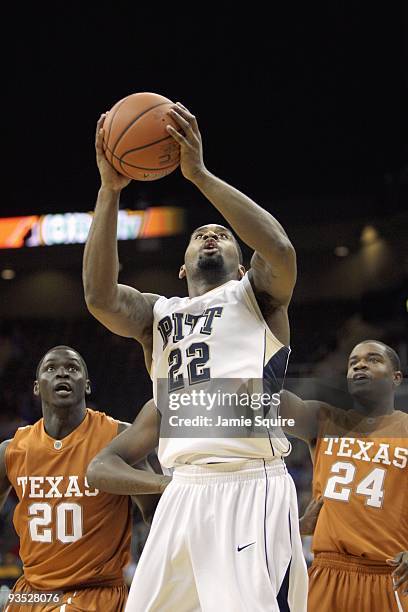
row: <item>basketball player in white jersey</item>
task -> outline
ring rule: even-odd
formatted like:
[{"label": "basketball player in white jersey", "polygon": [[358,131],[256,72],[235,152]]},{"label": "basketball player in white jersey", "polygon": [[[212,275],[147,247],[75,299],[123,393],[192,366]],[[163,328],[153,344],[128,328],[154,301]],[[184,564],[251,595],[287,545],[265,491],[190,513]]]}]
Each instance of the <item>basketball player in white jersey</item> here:
[{"label": "basketball player in white jersey", "polygon": [[[168,125],[167,131],[181,145],[181,171],[207,198],[254,253],[247,274],[240,261],[239,247],[231,231],[216,223],[198,228],[192,235],[178,276],[187,281],[189,297],[168,299],[118,284],[118,261],[116,237],[119,195],[129,181],[108,164],[102,149],[104,115],[97,124],[96,153],[102,182],[84,255],[83,271],[86,303],[91,313],[115,334],[134,338],[143,345],[146,364],[152,378],[156,404],[163,406],[163,379],[170,392],[212,389],[217,380],[266,381],[269,386],[284,377],[289,351],[288,308],[296,278],[296,262],[294,248],[279,222],[249,198],[208,171],[204,166],[201,137],[195,117],[179,102],[169,112],[182,130],[181,134]],[[143,411],[127,434],[96,457],[87,473],[91,483],[108,492],[147,493],[164,491],[153,520],[151,531],[134,577],[126,610],[136,612],[160,611],[251,612],[287,610],[298,612],[306,611],[307,575],[301,547],[295,488],[282,459],[291,449],[285,438],[266,435],[260,438],[205,435],[200,436],[169,436],[168,418],[163,416],[158,455],[163,467],[174,468],[173,481],[154,475],[144,483],[130,466],[135,456],[158,442],[156,414]]]}]

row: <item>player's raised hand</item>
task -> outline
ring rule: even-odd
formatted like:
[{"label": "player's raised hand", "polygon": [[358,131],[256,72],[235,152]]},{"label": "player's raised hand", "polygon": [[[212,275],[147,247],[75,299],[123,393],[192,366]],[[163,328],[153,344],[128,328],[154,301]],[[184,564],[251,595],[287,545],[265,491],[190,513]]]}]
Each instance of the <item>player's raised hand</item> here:
[{"label": "player's raised hand", "polygon": [[386,560],[388,564],[395,567],[395,568],[391,575],[393,579],[394,586],[394,590],[396,590],[403,586],[402,593],[404,595],[408,595],[408,551],[403,551],[398,554],[392,559],[388,559]]},{"label": "player's raised hand", "polygon": [[181,103],[177,102],[177,104],[173,105],[169,111],[169,115],[181,127],[183,134],[170,125],[166,126],[168,132],[180,146],[180,168],[184,177],[193,182],[205,171],[205,168],[203,160],[202,141],[196,118],[188,109],[184,107]]},{"label": "player's raised hand", "polygon": [[97,123],[95,139],[96,159],[101,178],[102,187],[116,191],[120,191],[130,183],[130,179],[118,173],[107,160],[103,148],[103,125],[107,114],[102,114]]},{"label": "player's raised hand", "polygon": [[299,520],[300,535],[313,535],[317,522],[323,503],[323,498],[316,499],[312,498],[305,510],[304,514]]}]

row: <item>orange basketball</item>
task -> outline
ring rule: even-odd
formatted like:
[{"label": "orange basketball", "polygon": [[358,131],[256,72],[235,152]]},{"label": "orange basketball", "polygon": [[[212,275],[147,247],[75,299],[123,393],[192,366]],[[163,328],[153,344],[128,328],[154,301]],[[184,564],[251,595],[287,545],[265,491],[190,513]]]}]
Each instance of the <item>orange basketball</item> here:
[{"label": "orange basketball", "polygon": [[103,146],[107,159],[118,172],[127,177],[143,181],[151,181],[164,177],[176,169],[180,161],[180,148],[178,144],[166,130],[166,125],[173,125],[176,129],[181,130],[167,113],[173,103],[166,97],[153,93],[136,93],[119,100],[111,109],[105,117]]}]

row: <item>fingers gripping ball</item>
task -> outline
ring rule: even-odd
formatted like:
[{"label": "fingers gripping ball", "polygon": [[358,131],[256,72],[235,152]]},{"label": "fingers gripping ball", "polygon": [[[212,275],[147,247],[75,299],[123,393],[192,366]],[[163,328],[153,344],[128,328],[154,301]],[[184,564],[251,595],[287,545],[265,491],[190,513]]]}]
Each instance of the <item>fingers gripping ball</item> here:
[{"label": "fingers gripping ball", "polygon": [[106,157],[113,167],[120,173],[129,178],[144,181],[151,181],[164,177],[176,169],[180,161],[180,147],[166,130],[166,125],[171,125],[179,130],[179,126],[172,120],[168,113],[172,103],[168,98],[154,93],[136,93],[128,96],[117,102],[108,113],[103,126],[104,132],[103,145]]}]

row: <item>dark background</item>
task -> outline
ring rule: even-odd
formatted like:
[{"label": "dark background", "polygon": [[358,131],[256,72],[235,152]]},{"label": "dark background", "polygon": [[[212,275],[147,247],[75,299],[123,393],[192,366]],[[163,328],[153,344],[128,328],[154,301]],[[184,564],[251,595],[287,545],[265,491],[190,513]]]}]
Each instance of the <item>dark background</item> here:
[{"label": "dark background", "polygon": [[[4,57],[4,90],[7,164],[7,197],[1,202],[2,214],[88,210],[93,206],[98,182],[92,147],[95,123],[100,113],[110,108],[118,99],[136,91],[153,91],[181,101],[197,115],[204,140],[206,166],[271,209],[275,199],[314,197],[316,203],[308,207],[276,205],[282,221],[348,218],[356,212],[352,203],[335,210],[324,202],[327,196],[372,195],[360,213],[383,213],[384,200],[392,188],[401,183],[407,164],[407,47],[402,3],[392,2],[378,7],[359,2],[333,2],[327,3],[271,3],[267,10],[254,2],[238,9],[238,3],[221,4],[217,11],[203,4],[158,4],[149,9],[131,2],[103,3],[58,3],[14,8],[4,26],[13,32]],[[153,202],[165,196],[183,197],[193,209],[202,204],[195,190],[177,173],[166,179],[146,185],[134,184],[125,195],[132,202],[141,196]],[[402,204],[392,198],[387,200],[387,215]]]}]

